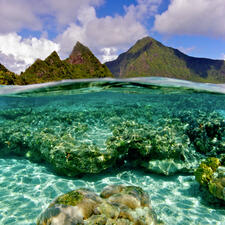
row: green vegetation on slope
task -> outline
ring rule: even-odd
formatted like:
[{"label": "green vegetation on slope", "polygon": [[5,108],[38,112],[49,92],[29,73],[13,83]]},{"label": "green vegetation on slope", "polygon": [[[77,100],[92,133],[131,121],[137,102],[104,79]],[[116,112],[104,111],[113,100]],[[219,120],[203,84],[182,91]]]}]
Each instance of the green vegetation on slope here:
[{"label": "green vegetation on slope", "polygon": [[225,61],[191,57],[184,54],[178,50],[165,46],[152,38],[147,37],[140,40],[126,52],[120,55],[116,60],[102,64],[99,61],[90,50],[90,49],[78,42],[73,49],[73,50],[68,59],[64,60],[61,60],[56,52],[54,52],[44,60],[37,59],[26,71],[19,76],[9,71],[3,66],[0,63],[0,84],[21,84],[21,85],[63,80],[66,79],[96,78],[111,77],[115,76],[121,78],[134,77],[155,76],[175,78],[200,82],[221,83],[225,83]]},{"label": "green vegetation on slope", "polygon": [[178,50],[164,46],[159,42],[149,37],[147,37],[140,40],[131,48],[126,52],[120,55],[116,60],[106,63],[111,72],[117,77],[123,77],[154,76],[168,77],[188,80],[202,82],[225,83],[225,62],[222,60],[215,60],[200,58],[196,58],[188,56],[184,54]]},{"label": "green vegetation on slope", "polygon": [[15,84],[16,78],[17,80],[18,75],[15,74],[9,71],[7,68],[0,64],[0,85],[11,85]]},{"label": "green vegetation on slope", "polygon": [[49,56],[44,60],[37,59],[26,71],[19,76],[7,70],[4,66],[0,65],[0,84],[6,84],[4,85],[13,84],[18,84],[22,85],[29,84],[41,83],[53,81],[57,81],[67,79],[93,78],[113,77],[111,73],[107,67],[99,62],[99,61],[88,48],[84,46],[78,42],[74,48],[69,58],[65,60],[61,60],[58,55],[55,51]]},{"label": "green vegetation on slope", "polygon": [[32,65],[23,73],[21,74],[20,79],[20,84],[27,84],[48,82],[52,81],[56,81],[66,79],[92,78],[112,77],[112,75],[108,68],[104,65],[102,65],[89,49],[78,42],[74,48],[69,58],[65,60],[61,60],[56,52],[54,52],[48,57],[43,61],[39,59]]}]

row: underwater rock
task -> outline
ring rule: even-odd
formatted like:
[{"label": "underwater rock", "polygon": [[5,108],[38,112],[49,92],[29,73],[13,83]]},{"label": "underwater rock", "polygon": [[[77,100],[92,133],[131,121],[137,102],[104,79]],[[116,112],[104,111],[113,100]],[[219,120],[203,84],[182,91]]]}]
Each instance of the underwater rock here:
[{"label": "underwater rock", "polygon": [[128,186],[117,185],[113,186],[108,186],[101,191],[100,197],[90,190],[84,189],[79,189],[60,196],[53,201],[45,211],[41,214],[37,220],[37,225],[44,225],[48,224],[55,225],[73,225],[77,224],[92,225],[96,224],[103,225],[135,225],[139,224],[144,225],[149,225],[164,224],[160,221],[158,221],[156,216],[151,207],[148,194],[139,187],[133,186]]},{"label": "underwater rock", "polygon": [[41,145],[40,148],[41,154],[44,156],[45,160],[49,162],[59,174],[70,176],[74,176],[79,174],[90,173],[98,173],[112,166],[115,160],[116,156],[116,152],[101,151],[97,146],[90,144],[89,145],[75,142],[77,141],[70,137],[66,138],[62,137],[59,142],[54,136],[53,139],[50,138],[46,135],[44,142],[49,144]]},{"label": "underwater rock", "polygon": [[143,162],[141,165],[149,171],[159,174],[166,175],[166,176],[175,174],[179,172],[186,173],[192,173],[197,166],[198,165],[198,161],[197,160],[192,162],[186,162],[170,159],[167,159],[163,160],[152,160],[148,162]]}]

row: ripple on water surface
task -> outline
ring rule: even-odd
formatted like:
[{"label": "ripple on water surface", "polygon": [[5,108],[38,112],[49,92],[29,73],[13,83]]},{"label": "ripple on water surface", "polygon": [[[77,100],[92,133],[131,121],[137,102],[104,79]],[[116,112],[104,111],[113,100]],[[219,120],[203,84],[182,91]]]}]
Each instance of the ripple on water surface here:
[{"label": "ripple on water surface", "polygon": [[31,225],[35,224],[36,218],[48,205],[56,196],[81,187],[89,188],[99,193],[105,185],[114,184],[136,185],[140,186],[149,193],[153,207],[159,217],[167,224],[171,225],[176,224],[185,225],[194,224],[192,225],[203,224],[216,224],[220,225],[225,219],[225,209],[218,209],[204,205],[199,196],[198,185],[194,180],[194,176],[187,176],[179,175],[171,177],[166,177],[149,174],[139,171],[124,170],[113,172],[107,172],[96,175],[87,175],[79,179],[72,179],[56,176],[44,166],[32,163],[24,159],[0,159],[0,210],[0,224],[4,225],[8,224],[13,225]]}]

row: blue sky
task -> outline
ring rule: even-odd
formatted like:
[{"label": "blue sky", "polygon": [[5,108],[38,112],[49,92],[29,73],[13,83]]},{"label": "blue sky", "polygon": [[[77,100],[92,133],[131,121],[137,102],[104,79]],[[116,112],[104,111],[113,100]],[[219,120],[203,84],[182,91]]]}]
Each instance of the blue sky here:
[{"label": "blue sky", "polygon": [[62,59],[68,56],[76,42],[79,41],[88,46],[97,56],[102,62],[114,59],[121,53],[125,51],[135,43],[139,39],[146,36],[150,36],[168,46],[179,49],[186,54],[197,57],[204,57],[216,59],[225,59],[225,22],[224,18],[225,6],[225,0],[110,0],[66,0],[62,1],[52,0],[0,0],[0,62],[13,71],[19,73],[24,70],[38,58],[45,59],[52,51],[56,50]]}]

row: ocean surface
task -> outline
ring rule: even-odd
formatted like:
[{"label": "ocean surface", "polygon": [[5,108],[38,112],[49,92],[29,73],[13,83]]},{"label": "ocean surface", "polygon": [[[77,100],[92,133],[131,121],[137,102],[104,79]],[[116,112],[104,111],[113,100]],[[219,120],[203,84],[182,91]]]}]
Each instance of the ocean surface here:
[{"label": "ocean surface", "polygon": [[[76,177],[68,177],[60,175],[53,168],[46,164],[32,160],[28,154],[22,155],[32,141],[32,148],[39,148],[33,144],[34,135],[38,139],[40,133],[46,132],[56,137],[63,142],[68,134],[80,143],[91,146],[97,146],[102,152],[106,147],[106,141],[114,134],[113,129],[117,127],[122,127],[129,122],[142,126],[149,124],[160,129],[160,125],[181,117],[180,115],[210,115],[225,119],[225,84],[205,84],[165,78],[133,78],[120,80],[109,79],[93,80],[74,80],[27,86],[0,86],[0,217],[0,225],[34,225],[38,216],[49,204],[53,199],[62,194],[75,189],[83,187],[91,189],[99,193],[106,185],[115,184],[135,185],[143,188],[149,194],[152,206],[159,218],[169,225],[200,225],[215,224],[220,225],[225,224],[225,207],[207,202],[201,192],[193,174],[181,173],[170,176],[165,176],[153,173],[142,168],[136,168],[125,161],[120,166],[109,168],[97,174],[83,174]],[[8,149],[12,150],[13,154],[6,154]],[[74,130],[74,126],[80,128]]]}]

